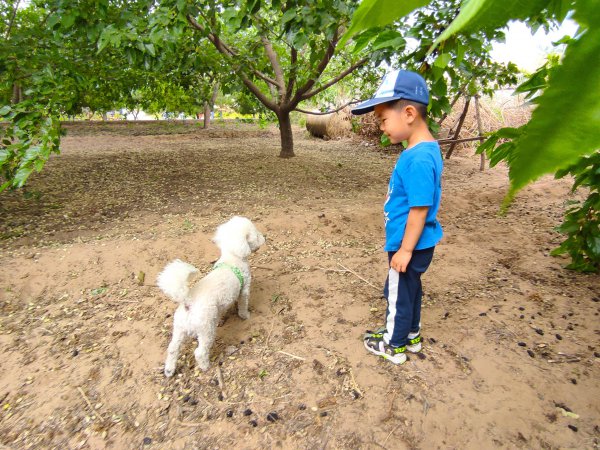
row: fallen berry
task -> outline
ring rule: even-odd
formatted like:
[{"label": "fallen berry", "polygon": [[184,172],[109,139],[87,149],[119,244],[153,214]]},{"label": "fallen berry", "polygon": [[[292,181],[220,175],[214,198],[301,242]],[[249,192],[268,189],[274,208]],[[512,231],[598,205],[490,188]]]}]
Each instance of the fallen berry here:
[{"label": "fallen berry", "polygon": [[271,412],[267,414],[266,419],[270,422],[274,422],[280,419],[277,413],[275,412]]}]

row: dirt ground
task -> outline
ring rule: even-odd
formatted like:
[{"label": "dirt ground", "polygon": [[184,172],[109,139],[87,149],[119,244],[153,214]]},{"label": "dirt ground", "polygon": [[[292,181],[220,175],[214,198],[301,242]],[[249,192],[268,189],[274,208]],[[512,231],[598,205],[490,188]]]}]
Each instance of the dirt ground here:
[{"label": "dirt ground", "polygon": [[[397,154],[366,144],[359,139],[322,141],[295,129],[296,159],[280,160],[277,130],[230,124],[203,131],[195,124],[69,124],[61,155],[51,159],[42,173],[32,177],[27,194],[5,193],[0,196],[0,449],[214,449],[218,448],[391,449],[599,448],[600,444],[600,277],[563,270],[566,260],[548,256],[562,238],[552,228],[560,223],[566,200],[570,198],[568,181],[545,178],[522,191],[505,217],[497,214],[508,184],[506,167],[479,172],[479,157],[465,150],[446,160],[441,218],[446,233],[424,278],[423,353],[398,367],[365,352],[361,333],[382,324],[386,306],[380,291],[387,272],[383,243],[382,201]],[[250,217],[267,237],[267,244],[252,256],[251,318],[244,322],[232,310],[218,330],[211,369],[204,373],[194,367],[193,342],[185,344],[173,379],[161,374],[175,306],[155,286],[156,276],[168,261],[178,257],[207,272],[219,253],[210,239],[217,225],[236,214]]]}]

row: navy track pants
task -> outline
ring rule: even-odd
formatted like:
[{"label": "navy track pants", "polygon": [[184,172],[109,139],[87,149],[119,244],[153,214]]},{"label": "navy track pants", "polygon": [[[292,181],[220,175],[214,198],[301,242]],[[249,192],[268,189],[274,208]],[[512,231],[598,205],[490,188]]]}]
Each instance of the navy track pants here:
[{"label": "navy track pants", "polygon": [[[408,341],[408,334],[419,332],[420,328],[422,292],[421,276],[428,268],[432,260],[435,247],[414,251],[405,273],[400,273],[390,267],[384,290],[384,296],[387,300],[386,321],[386,332],[383,337],[384,341],[393,347],[400,347],[406,345]],[[390,261],[396,252],[388,252],[388,261]]]}]

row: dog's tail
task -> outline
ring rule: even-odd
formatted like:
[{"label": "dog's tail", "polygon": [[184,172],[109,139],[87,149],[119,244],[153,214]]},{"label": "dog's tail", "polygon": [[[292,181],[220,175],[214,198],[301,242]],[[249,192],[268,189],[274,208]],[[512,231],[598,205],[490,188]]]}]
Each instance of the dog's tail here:
[{"label": "dog's tail", "polygon": [[167,265],[162,272],[158,275],[157,282],[159,288],[168,296],[173,300],[177,302],[184,303],[189,295],[189,286],[188,282],[191,275],[197,273],[198,269],[193,266],[178,259],[176,259]]}]

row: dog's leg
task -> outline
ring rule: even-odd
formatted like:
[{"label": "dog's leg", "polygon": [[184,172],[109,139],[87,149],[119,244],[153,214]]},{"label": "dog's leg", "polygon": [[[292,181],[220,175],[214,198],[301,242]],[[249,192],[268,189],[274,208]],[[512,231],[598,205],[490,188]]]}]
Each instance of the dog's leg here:
[{"label": "dog's leg", "polygon": [[198,345],[194,353],[197,366],[204,371],[208,370],[210,363],[210,350],[213,344],[216,334],[216,330],[218,319],[218,310],[216,309],[213,311],[207,312],[206,319],[207,319],[203,324],[201,332],[197,334]]},{"label": "dog's leg", "polygon": [[245,320],[249,319],[250,315],[248,309],[250,289],[250,279],[245,284],[241,292],[237,302],[238,306],[238,313],[239,317]]},{"label": "dog's leg", "polygon": [[185,333],[182,328],[174,327],[172,339],[168,347],[167,354],[167,359],[166,357],[164,372],[167,377],[170,377],[174,374],[177,360],[178,359],[179,349],[185,337]]},{"label": "dog's leg", "polygon": [[194,353],[197,365],[200,369],[204,371],[208,370],[210,363],[210,349],[214,340],[215,332],[214,334],[214,330],[212,333],[206,333],[201,337],[198,338],[198,345]]}]

